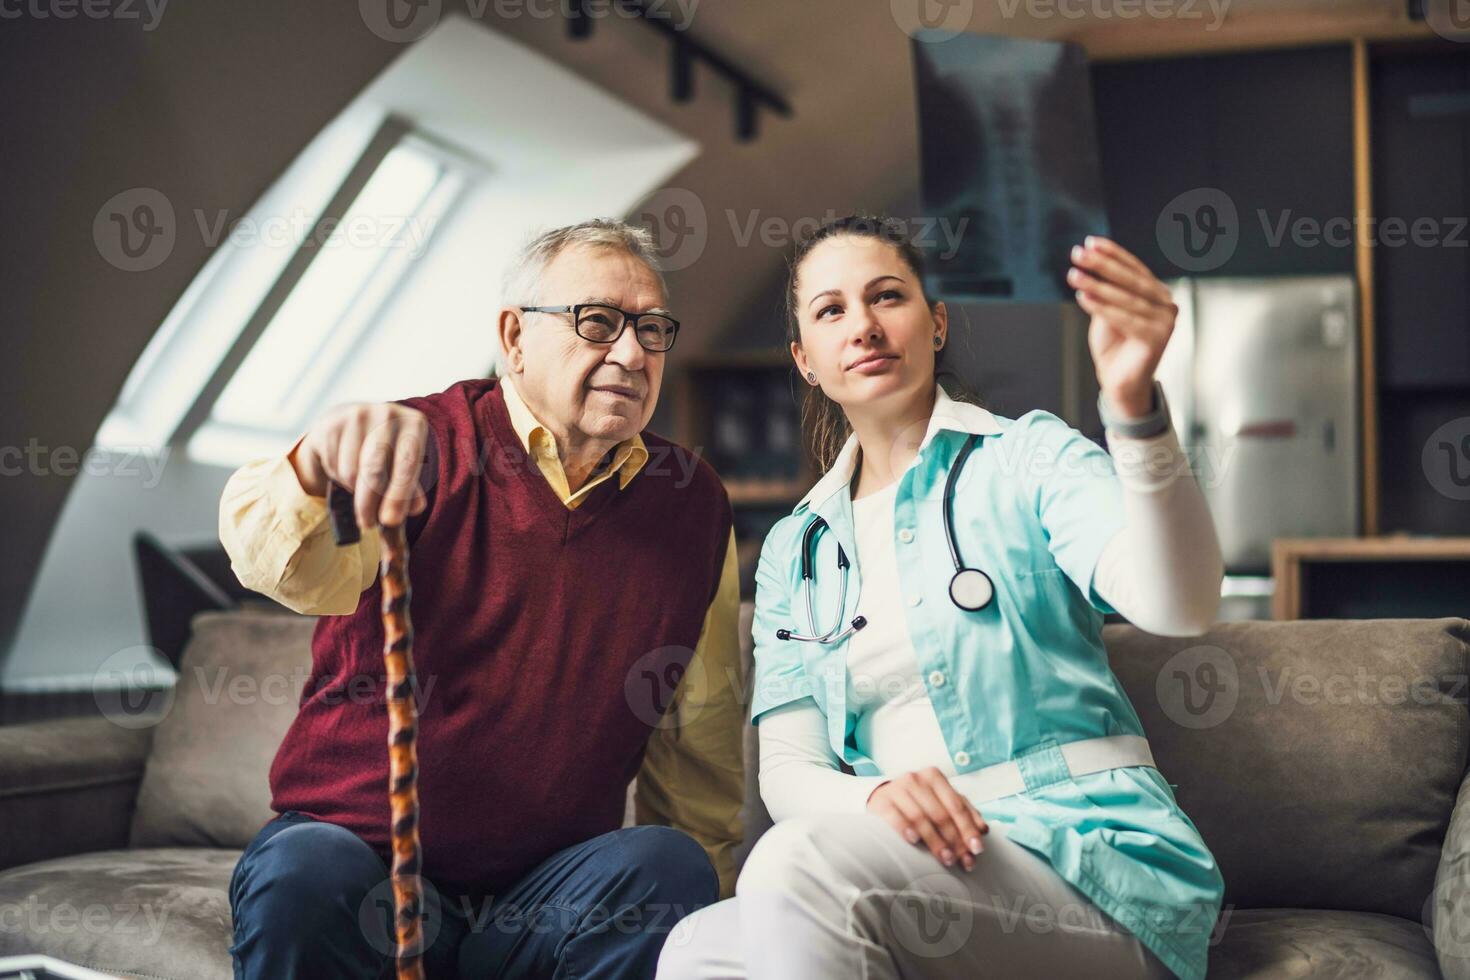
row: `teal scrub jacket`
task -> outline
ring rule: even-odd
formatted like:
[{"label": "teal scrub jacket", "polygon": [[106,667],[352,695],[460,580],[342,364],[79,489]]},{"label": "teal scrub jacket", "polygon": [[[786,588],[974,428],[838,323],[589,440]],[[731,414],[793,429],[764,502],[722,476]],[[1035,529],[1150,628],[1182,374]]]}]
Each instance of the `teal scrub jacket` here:
[{"label": "teal scrub jacket", "polygon": [[[951,398],[937,385],[936,406],[915,460],[900,479],[895,503],[895,543],[906,618],[919,666],[956,771],[962,774],[1013,759],[1020,765],[1027,789],[981,806],[985,819],[1002,826],[1008,837],[1042,855],[1061,876],[1146,945],[1180,978],[1203,978],[1224,880],[1209,849],[1158,769],[1138,765],[1072,778],[1058,748],[1069,741],[1119,734],[1144,735],[1140,720],[1109,665],[1101,637],[1103,613],[1115,611],[1093,589],[1093,575],[1103,546],[1124,525],[1123,490],[1108,453],[1052,413],[1035,410],[1013,420]],[[777,639],[777,629],[823,633],[835,622],[840,582],[836,544],[855,557],[849,484],[858,458],[854,435],[829,471],[765,539],[757,571],[752,719],[786,703],[811,696],[827,718],[830,748],[859,775],[883,775],[854,737],[857,715],[847,706],[846,640],[828,644]],[[948,472],[967,436],[982,437],[960,473],[954,499],[955,537],[965,564],[987,571],[995,585],[995,600],[979,613],[959,610],[947,595],[954,569],[943,530],[943,491]],[[803,529],[818,514],[830,524],[813,546],[815,628],[808,622],[799,555]],[[842,622],[852,621],[861,593],[861,570],[853,561]],[[937,670],[946,680],[936,687],[928,678]]]}]

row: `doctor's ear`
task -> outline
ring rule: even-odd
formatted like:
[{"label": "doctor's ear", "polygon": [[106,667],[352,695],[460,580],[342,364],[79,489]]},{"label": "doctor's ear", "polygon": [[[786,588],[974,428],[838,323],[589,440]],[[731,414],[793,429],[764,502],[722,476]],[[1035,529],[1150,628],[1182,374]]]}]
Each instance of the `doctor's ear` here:
[{"label": "doctor's ear", "polygon": [[792,341],[790,348],[794,362],[803,379],[807,384],[815,386],[817,382],[815,372],[811,370],[799,343]]}]

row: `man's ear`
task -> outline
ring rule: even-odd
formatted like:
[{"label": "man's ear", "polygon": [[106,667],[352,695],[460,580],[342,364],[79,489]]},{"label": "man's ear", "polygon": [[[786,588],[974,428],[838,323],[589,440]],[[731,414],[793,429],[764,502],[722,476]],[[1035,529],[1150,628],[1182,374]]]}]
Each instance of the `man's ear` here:
[{"label": "man's ear", "polygon": [[519,310],[511,307],[503,307],[498,314],[497,330],[501,348],[504,354],[505,367],[512,373],[520,374],[523,366],[523,357],[520,343],[523,325]]}]

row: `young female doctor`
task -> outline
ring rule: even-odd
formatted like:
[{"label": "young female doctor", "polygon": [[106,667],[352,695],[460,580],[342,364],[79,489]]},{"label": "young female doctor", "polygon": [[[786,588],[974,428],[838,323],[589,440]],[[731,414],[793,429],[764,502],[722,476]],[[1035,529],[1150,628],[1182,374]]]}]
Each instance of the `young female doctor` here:
[{"label": "young female doctor", "polygon": [[1154,373],[1178,312],[1167,290],[1137,258],[1109,239],[1091,238],[1073,250],[1069,281],[1091,319],[1089,339],[1112,456],[1053,415],[1037,409],[1012,420],[952,398],[935,379],[948,338],[947,310],[922,292],[922,259],[893,222],[856,216],[827,224],[798,247],[788,289],[790,350],[810,391],[805,420],[827,473],[765,540],[758,570],[753,717],[760,728],[760,792],[776,822],[749,854],[733,898],[693,913],[668,936],[658,978],[968,978],[977,977],[1202,978],[1224,884],[1212,855],[1154,764],[1137,715],[1108,664],[1100,633],[1103,612],[1116,611],[1149,632],[1182,636],[1203,633],[1217,612],[1222,565],[1212,520],[1174,436]]}]

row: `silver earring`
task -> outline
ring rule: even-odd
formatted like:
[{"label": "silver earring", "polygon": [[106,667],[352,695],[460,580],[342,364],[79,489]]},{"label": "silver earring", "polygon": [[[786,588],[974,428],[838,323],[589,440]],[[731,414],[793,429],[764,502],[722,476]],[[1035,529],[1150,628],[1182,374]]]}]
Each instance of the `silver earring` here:
[{"label": "silver earring", "polygon": [[942,337],[938,333],[934,337],[934,345],[936,350],[941,349],[943,345],[943,341]]},{"label": "silver earring", "polygon": [[816,377],[814,372],[809,371],[807,374],[807,378],[809,383],[816,384]]}]

